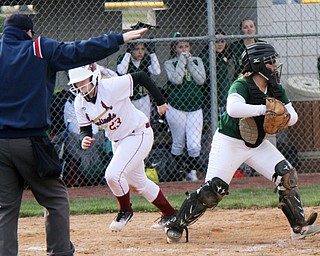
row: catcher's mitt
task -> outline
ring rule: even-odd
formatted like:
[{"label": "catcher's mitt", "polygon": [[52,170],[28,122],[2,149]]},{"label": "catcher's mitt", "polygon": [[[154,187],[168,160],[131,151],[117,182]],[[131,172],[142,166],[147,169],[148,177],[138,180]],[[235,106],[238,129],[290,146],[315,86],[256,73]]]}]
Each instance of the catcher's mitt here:
[{"label": "catcher's mitt", "polygon": [[286,108],[282,102],[272,97],[267,97],[266,100],[266,112],[263,125],[264,129],[267,134],[275,134],[288,127],[288,123],[290,119],[290,115]]}]

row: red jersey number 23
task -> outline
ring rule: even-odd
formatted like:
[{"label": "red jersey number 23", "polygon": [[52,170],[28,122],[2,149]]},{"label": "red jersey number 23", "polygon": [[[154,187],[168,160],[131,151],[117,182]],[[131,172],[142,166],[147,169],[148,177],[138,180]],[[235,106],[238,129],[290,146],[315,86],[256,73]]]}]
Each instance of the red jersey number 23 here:
[{"label": "red jersey number 23", "polygon": [[117,118],[109,125],[109,129],[111,130],[115,130],[121,125],[121,121],[119,117]]}]

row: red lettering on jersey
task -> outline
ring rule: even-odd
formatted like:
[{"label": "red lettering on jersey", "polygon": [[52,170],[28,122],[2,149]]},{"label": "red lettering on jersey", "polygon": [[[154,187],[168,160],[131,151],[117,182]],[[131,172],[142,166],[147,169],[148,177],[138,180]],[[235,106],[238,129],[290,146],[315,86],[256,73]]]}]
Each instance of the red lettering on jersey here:
[{"label": "red lettering on jersey", "polygon": [[111,111],[113,107],[111,106],[109,107],[105,104],[103,103],[105,102],[101,101],[101,104],[103,108],[107,111],[110,109]]},{"label": "red lettering on jersey", "polygon": [[113,114],[109,113],[107,118],[103,118],[97,119],[99,120],[94,123],[99,126],[107,123],[111,121],[116,118],[116,114],[112,113]]}]

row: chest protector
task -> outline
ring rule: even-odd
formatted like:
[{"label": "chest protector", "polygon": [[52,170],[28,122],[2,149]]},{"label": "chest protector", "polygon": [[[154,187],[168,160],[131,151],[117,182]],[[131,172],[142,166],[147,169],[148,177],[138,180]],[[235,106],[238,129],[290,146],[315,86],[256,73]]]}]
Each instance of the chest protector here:
[{"label": "chest protector", "polygon": [[[268,96],[273,97],[281,101],[282,101],[282,92],[279,86],[268,84],[267,94],[263,93],[257,86],[254,82],[251,75],[250,77],[246,77],[248,92],[249,92],[249,96],[247,100],[246,101],[247,104],[256,105],[265,105],[266,103],[266,97]],[[260,115],[262,116],[257,116],[253,117],[258,129],[258,137],[255,143],[253,144],[249,143],[245,141],[245,144],[249,147],[254,148],[259,146],[262,142],[265,137],[266,134],[263,128],[264,119],[264,115]]]}]

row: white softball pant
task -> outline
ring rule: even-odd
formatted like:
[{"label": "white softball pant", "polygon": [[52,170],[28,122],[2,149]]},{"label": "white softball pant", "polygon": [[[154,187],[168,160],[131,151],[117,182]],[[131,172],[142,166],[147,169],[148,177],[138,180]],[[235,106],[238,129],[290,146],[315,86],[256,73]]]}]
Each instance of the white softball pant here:
[{"label": "white softball pant", "polygon": [[203,114],[202,109],[190,112],[181,111],[176,109],[169,105],[169,109],[166,113],[166,117],[172,136],[172,146],[171,153],[174,155],[181,155],[186,143],[187,147],[188,155],[191,157],[197,157],[200,155],[201,147],[201,140],[203,125]]},{"label": "white softball pant", "polygon": [[153,131],[151,127],[147,128],[144,126],[123,139],[112,143],[113,153],[113,157],[106,170],[105,177],[111,190],[116,197],[122,196],[128,193],[131,188],[146,198],[149,202],[153,202],[156,198],[160,190],[159,186],[147,178],[144,165],[144,159],[148,156],[153,144]]},{"label": "white softball pant", "polygon": [[[227,183],[230,184],[234,174],[238,167],[243,163],[245,163],[255,169],[259,173],[272,182],[272,176],[275,172],[275,166],[281,161],[285,159],[283,155],[278,150],[271,142],[265,139],[258,147],[254,148],[247,147],[242,140],[233,138],[222,134],[217,130],[213,137],[209,158],[208,167],[205,179],[205,181],[211,180],[214,177],[219,177]],[[275,184],[279,184],[281,177],[279,177]]]}]

